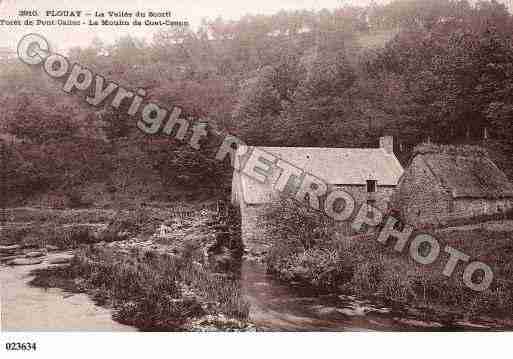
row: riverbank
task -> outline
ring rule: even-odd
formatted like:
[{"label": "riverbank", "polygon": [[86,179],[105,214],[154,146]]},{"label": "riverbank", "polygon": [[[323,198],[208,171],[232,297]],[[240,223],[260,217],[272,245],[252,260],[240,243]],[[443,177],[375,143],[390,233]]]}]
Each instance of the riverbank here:
[{"label": "riverbank", "polygon": [[476,292],[469,289],[463,284],[461,267],[457,269],[451,278],[443,276],[442,271],[446,261],[442,260],[426,267],[413,261],[408,254],[400,254],[393,250],[393,244],[385,246],[377,242],[375,234],[348,238],[335,236],[310,242],[311,246],[305,249],[302,243],[291,239],[277,243],[273,246],[266,259],[267,269],[281,280],[301,282],[326,293],[342,293],[371,298],[376,298],[401,305],[406,304],[415,311],[423,312],[435,319],[450,321],[490,321],[499,323],[501,328],[513,328],[513,284],[511,280],[513,273],[513,245],[509,226],[504,226],[502,232],[495,222],[494,229],[487,229],[483,226],[476,228],[459,230],[455,229],[441,231],[436,234],[441,243],[446,243],[469,255],[471,259],[485,262],[493,268],[495,279],[490,288],[483,292]]},{"label": "riverbank", "polygon": [[129,251],[122,251],[114,247],[95,246],[85,249],[80,249],[68,266],[41,269],[34,271],[35,278],[30,284],[44,288],[62,288],[72,292],[89,294],[96,304],[113,309],[113,318],[120,323],[132,326],[144,331],[202,331],[207,330],[242,331],[251,329],[248,319],[248,306],[241,297],[237,287],[227,278],[211,274],[199,263],[193,261],[192,256],[172,255],[155,251],[140,250],[134,247]]},{"label": "riverbank", "polygon": [[97,306],[86,293],[73,293],[57,288],[43,289],[32,286],[28,283],[35,277],[29,273],[35,269],[48,268],[53,260],[72,256],[72,252],[52,252],[39,264],[27,266],[0,266],[1,300],[2,305],[1,316],[1,330],[6,332],[19,331],[36,331],[40,332],[53,331],[99,331],[114,332],[135,331],[136,328],[124,325],[113,320],[111,311],[107,308]]},{"label": "riverbank", "polygon": [[163,208],[146,208],[138,211],[109,211],[95,210],[73,211],[55,211],[17,210],[12,212],[12,223],[30,223],[26,225],[10,225],[3,232],[0,253],[4,263],[11,265],[34,265],[27,257],[30,251],[39,254],[30,260],[39,261],[51,250],[74,249],[75,255],[69,264],[34,270],[31,285],[43,288],[60,288],[72,293],[86,293],[98,304],[113,311],[113,317],[116,321],[147,331],[177,331],[181,330],[198,331],[212,330],[235,331],[255,330],[248,320],[248,308],[235,281],[231,278],[242,253],[240,239],[232,239],[233,228],[220,220],[211,212],[192,211],[184,218],[177,216],[173,209]]},{"label": "riverbank", "polygon": [[[511,301],[499,292],[489,313],[483,313],[481,302],[463,304],[457,292],[436,275],[438,268],[428,268],[423,272],[407,261],[408,256],[402,256],[376,242],[374,237],[352,239],[317,235],[304,226],[302,242],[288,237],[276,242],[266,258],[254,258],[243,254],[238,228],[231,223],[220,221],[208,213],[199,213],[189,218],[171,218],[155,209],[148,213],[115,215],[106,223],[97,222],[96,212],[88,209],[82,223],[69,223],[78,213],[56,212],[58,225],[52,224],[51,217],[35,230],[50,226],[56,228],[53,242],[74,250],[71,263],[51,264],[63,248],[54,249],[44,238],[30,232],[30,226],[16,227],[25,234],[19,236],[14,256],[6,252],[0,253],[4,264],[17,258],[46,263],[9,267],[5,272],[35,268],[31,289],[45,294],[63,290],[64,296],[87,298],[115,319],[118,324],[125,323],[141,330],[189,331],[326,330],[501,330],[513,328],[508,312],[497,313],[494,308],[506,307]],[[453,246],[504,270],[495,278],[509,278],[508,259],[511,254],[509,226],[493,225],[468,228],[464,230],[444,229],[439,237]],[[87,235],[71,240],[64,235],[68,229],[88,227]],[[26,259],[27,253],[41,251],[43,256]],[[26,223],[31,218],[25,217],[9,223]],[[31,210],[35,218],[49,215]],[[29,303],[27,308],[17,308],[19,312],[31,311]],[[12,307],[10,315],[16,316],[16,307]],[[20,280],[20,286],[27,286],[27,280]]]}]

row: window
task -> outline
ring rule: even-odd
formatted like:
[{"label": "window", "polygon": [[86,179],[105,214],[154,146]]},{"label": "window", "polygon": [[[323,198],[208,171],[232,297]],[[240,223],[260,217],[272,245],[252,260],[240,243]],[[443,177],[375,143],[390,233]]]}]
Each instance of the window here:
[{"label": "window", "polygon": [[367,180],[367,192],[370,193],[375,193],[376,191],[377,181],[375,180]]}]

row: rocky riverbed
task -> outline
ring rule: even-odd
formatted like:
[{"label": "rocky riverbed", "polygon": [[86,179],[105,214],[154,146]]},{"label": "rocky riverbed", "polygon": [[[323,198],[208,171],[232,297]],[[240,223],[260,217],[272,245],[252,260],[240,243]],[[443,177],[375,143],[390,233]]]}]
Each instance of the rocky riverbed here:
[{"label": "rocky riverbed", "polygon": [[76,239],[62,241],[55,235],[55,242],[72,245],[73,252],[62,253],[57,246],[45,244],[44,237],[40,236],[34,241],[26,241],[32,234],[23,235],[16,243],[4,243],[0,249],[3,263],[8,269],[22,268],[36,276],[28,284],[52,291],[57,288],[66,290],[70,294],[87,294],[95,303],[110,310],[115,321],[147,331],[151,330],[172,331],[178,330],[197,331],[246,331],[255,329],[247,319],[247,307],[240,293],[240,286],[233,279],[233,263],[240,263],[241,250],[240,241],[233,241],[232,227],[209,215],[198,215],[193,218],[177,219],[150,225],[146,222],[142,227],[133,225],[134,221],[123,218],[112,220],[107,226],[97,226],[94,230],[74,232]]},{"label": "rocky riverbed", "polygon": [[60,252],[58,247],[51,245],[47,245],[41,248],[34,245],[6,244],[8,245],[0,245],[0,263],[9,266],[28,266],[40,264],[46,262],[49,264],[63,264],[68,263],[72,255]]}]

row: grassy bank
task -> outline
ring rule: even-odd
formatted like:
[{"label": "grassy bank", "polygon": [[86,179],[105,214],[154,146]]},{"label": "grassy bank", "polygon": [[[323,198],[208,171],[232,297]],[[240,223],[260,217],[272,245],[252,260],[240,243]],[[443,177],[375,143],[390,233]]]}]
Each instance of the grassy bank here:
[{"label": "grassy bank", "polygon": [[88,292],[98,304],[110,307],[114,310],[113,318],[121,323],[133,326],[145,331],[156,331],[202,330],[205,326],[221,330],[245,330],[249,328],[247,321],[249,310],[248,304],[243,300],[238,287],[233,281],[213,274],[201,265],[192,261],[189,257],[173,257],[169,255],[135,250],[128,254],[107,248],[92,247],[79,250],[69,266],[38,270],[34,272],[35,278],[31,284],[44,288],[57,287],[76,292]]}]

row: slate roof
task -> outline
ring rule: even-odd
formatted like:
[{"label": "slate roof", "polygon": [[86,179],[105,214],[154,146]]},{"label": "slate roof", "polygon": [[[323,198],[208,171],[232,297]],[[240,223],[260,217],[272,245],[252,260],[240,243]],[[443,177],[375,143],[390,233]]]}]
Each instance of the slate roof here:
[{"label": "slate roof", "polygon": [[[363,149],[359,148],[316,148],[294,147],[258,147],[258,149],[268,152],[292,164],[306,172],[322,179],[331,185],[365,185],[368,179],[377,180],[378,186],[396,186],[404,170],[395,155],[387,153],[384,149],[380,148]],[[246,203],[252,204],[265,203],[271,199],[272,191],[266,186],[242,174],[234,174],[235,178],[240,181],[242,194]]]}]

